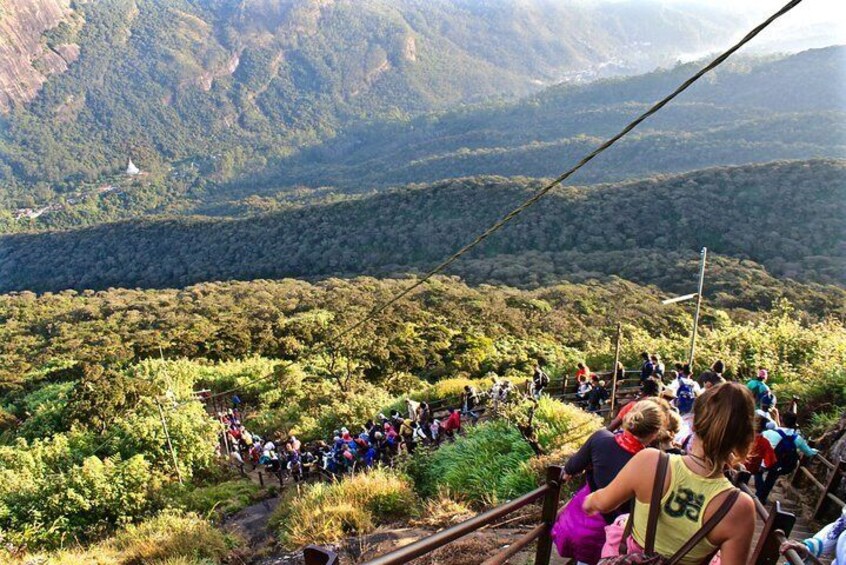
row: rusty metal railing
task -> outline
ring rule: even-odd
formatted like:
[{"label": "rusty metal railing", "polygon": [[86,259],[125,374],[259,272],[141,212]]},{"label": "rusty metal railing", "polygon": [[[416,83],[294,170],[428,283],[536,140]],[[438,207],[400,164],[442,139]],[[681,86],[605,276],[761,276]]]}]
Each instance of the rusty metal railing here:
[{"label": "rusty metal railing", "polygon": [[[485,561],[485,565],[501,564],[532,543],[537,541],[535,565],[549,565],[552,546],[551,530],[557,515],[561,488],[560,479],[562,471],[561,467],[552,466],[547,469],[546,484],[514,500],[485,512],[456,525],[369,561],[364,565],[400,565],[430,553],[437,549],[487,526],[494,524],[506,516],[537,502],[542,501],[542,521],[503,551]],[[309,546],[305,555],[305,565],[334,565],[338,563],[338,557],[332,551],[314,546]]]}]

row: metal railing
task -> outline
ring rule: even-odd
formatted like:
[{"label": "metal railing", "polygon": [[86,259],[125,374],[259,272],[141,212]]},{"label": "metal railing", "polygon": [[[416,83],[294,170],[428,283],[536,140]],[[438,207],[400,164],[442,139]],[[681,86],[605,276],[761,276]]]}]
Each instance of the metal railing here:
[{"label": "metal railing", "polygon": [[[537,540],[534,565],[549,565],[552,547],[551,530],[557,515],[559,505],[561,468],[553,465],[547,469],[546,484],[537,489],[503,505],[494,508],[456,525],[402,547],[365,563],[364,565],[400,565],[428,554],[484,527],[497,523],[503,518],[529,505],[542,501],[542,521],[501,551],[483,561],[481,565],[502,565]],[[757,516],[763,521],[763,527],[748,562],[758,565],[776,565],[784,560],[793,565],[804,565],[803,559],[792,549],[782,554],[779,549],[787,541],[796,521],[795,515],[782,509],[780,501],[773,502],[769,510],[757,499],[746,484],[750,477],[748,472],[732,473],[731,482],[754,499]],[[339,557],[331,550],[312,545],[304,549],[305,565],[340,565]]]},{"label": "metal railing", "polygon": [[[552,466],[547,469],[546,484],[516,499],[434,534],[369,561],[364,565],[400,565],[427,554],[484,527],[495,524],[504,517],[537,502],[542,500],[542,521],[504,550],[484,561],[484,565],[497,565],[505,563],[512,557],[537,540],[534,565],[549,565],[552,546],[551,530],[558,512],[561,485],[560,481],[562,467]],[[337,555],[330,550],[310,545],[304,553],[305,565],[334,565],[339,563]]]},{"label": "metal railing", "polygon": [[[729,478],[734,485],[753,499],[758,517],[763,521],[763,527],[757,543],[753,549],[749,562],[758,565],[776,565],[783,559],[780,550],[781,545],[787,541],[796,521],[795,515],[781,509],[781,503],[777,501],[773,502],[769,512],[747,485],[751,475],[747,470],[731,474]],[[792,565],[804,565],[804,560],[792,549],[783,554],[783,558]]]}]

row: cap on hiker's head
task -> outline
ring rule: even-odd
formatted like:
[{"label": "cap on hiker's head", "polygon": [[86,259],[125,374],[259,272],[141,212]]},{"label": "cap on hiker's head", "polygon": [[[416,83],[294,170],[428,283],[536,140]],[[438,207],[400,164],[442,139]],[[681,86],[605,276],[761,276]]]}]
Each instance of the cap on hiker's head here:
[{"label": "cap on hiker's head", "polygon": [[765,369],[760,369],[758,372],[758,379],[761,380],[766,380],[768,377],[768,371]]}]

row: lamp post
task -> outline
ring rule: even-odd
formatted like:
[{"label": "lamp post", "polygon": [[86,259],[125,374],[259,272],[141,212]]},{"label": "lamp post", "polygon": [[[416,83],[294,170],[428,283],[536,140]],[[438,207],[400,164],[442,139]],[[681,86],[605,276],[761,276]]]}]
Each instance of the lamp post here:
[{"label": "lamp post", "polygon": [[690,346],[688,363],[692,370],[694,359],[697,334],[701,308],[702,296],[704,285],[705,269],[707,254],[707,248],[703,247],[701,251],[701,255],[698,286],[698,292],[673,298],[662,301],[663,306],[689,300],[695,298],[696,302]]}]

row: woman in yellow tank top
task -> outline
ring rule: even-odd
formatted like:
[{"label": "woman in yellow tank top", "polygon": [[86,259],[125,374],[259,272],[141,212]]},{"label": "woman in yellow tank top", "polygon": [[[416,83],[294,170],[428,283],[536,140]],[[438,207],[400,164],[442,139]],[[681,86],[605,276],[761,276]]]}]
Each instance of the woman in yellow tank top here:
[{"label": "woman in yellow tank top", "polygon": [[[664,482],[655,540],[655,552],[668,558],[682,547],[727,498],[732,486],[723,475],[724,468],[744,460],[753,439],[754,400],[746,387],[733,383],[726,383],[711,388],[697,398],[694,408],[693,430],[696,434],[686,456],[671,456]],[[583,502],[586,513],[609,512],[634,498],[632,538],[642,548],[645,542],[647,518],[659,455],[656,449],[646,449],[637,454],[608,486],[593,493]],[[684,565],[699,565],[713,553],[719,549],[722,565],[746,565],[755,524],[755,506],[750,496],[741,494],[721,522],[680,561]]]}]

